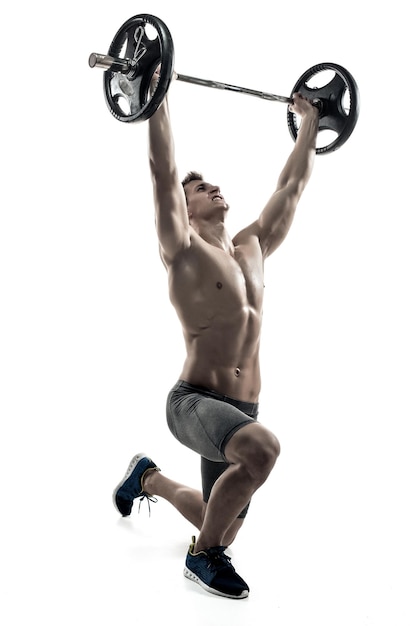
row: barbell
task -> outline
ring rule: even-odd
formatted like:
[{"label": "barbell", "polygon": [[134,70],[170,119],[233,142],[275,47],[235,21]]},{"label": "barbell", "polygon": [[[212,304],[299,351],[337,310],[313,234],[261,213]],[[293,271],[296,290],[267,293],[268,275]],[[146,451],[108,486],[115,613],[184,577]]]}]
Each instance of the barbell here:
[{"label": "barbell", "polygon": [[[118,120],[124,122],[138,122],[147,120],[157,111],[167,92],[174,73],[174,47],[172,37],[166,25],[161,19],[149,14],[140,14],[129,19],[117,31],[106,55],[94,53],[89,56],[89,66],[105,69],[103,83],[106,103],[113,116]],[[330,131],[331,140],[325,145],[316,148],[316,153],[321,154],[335,151],[349,138],[355,127],[359,113],[359,89],[353,77],[344,67],[334,63],[320,63],[307,70],[294,85],[291,93],[299,92],[319,108],[319,132]],[[292,103],[292,98],[246,88],[211,80],[207,80],[182,74],[176,74],[177,81],[250,95],[266,100],[281,102],[288,105]],[[299,128],[299,122],[296,115],[287,107],[287,122],[291,137],[296,140]],[[314,86],[312,79],[317,80],[317,76],[324,73],[325,78],[331,77],[324,85]],[[151,88],[152,77],[159,66],[159,78],[156,87]]]}]

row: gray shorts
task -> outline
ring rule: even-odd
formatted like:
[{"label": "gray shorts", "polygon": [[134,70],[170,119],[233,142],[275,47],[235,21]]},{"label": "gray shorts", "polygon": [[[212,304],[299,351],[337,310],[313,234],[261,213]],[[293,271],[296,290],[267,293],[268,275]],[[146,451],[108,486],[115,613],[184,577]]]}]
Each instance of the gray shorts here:
[{"label": "gray shorts", "polygon": [[[201,467],[203,494],[203,499],[207,503],[213,485],[228,466],[224,453],[226,445],[235,432],[244,426],[257,420],[258,412],[258,404],[239,401],[211,390],[195,386],[181,380],[170,390],[167,401],[167,423],[174,437],[182,444],[198,453],[201,457]],[[244,518],[248,507],[238,516]]]}]

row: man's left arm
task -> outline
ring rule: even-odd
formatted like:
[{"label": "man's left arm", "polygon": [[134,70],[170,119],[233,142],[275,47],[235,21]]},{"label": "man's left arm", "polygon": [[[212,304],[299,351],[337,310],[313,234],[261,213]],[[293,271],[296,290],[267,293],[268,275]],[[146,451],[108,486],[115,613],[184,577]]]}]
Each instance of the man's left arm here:
[{"label": "man's left arm", "polygon": [[293,151],[290,155],[279,177],[276,189],[256,222],[250,228],[255,227],[259,240],[264,259],[275,251],[285,238],[292,223],[298,202],[310,178],[313,168],[316,151],[316,143],[318,128],[318,109],[299,94],[294,94],[291,110],[301,116],[302,120]]}]

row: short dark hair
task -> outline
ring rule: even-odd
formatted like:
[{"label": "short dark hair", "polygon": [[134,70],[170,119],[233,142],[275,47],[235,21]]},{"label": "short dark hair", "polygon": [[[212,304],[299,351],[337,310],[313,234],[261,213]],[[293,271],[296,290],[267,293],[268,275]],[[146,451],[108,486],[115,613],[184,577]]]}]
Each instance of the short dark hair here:
[{"label": "short dark hair", "polygon": [[182,185],[183,187],[194,180],[203,180],[203,176],[201,173],[194,171],[189,171],[185,177],[182,181]]}]

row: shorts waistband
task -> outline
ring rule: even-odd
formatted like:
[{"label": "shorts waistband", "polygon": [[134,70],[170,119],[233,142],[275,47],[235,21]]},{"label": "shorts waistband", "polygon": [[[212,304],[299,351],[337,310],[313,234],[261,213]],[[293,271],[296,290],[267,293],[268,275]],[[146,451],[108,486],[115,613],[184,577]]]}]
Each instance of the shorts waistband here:
[{"label": "shorts waistband", "polygon": [[196,393],[231,404],[249,416],[257,417],[259,410],[259,403],[254,403],[238,400],[205,387],[197,386],[183,380],[178,380],[172,391],[179,391],[181,390],[186,393]]}]

